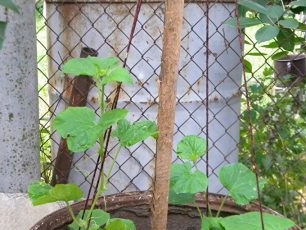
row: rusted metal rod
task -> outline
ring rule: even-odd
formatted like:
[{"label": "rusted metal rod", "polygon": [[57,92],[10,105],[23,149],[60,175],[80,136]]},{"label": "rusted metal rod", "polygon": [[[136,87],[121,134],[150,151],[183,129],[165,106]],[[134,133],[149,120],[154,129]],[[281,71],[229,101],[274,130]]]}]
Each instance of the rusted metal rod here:
[{"label": "rusted metal rod", "polygon": [[[73,156],[69,150],[65,139],[61,138],[58,151],[55,162],[51,183],[53,186],[58,183],[63,184],[67,183],[73,158]],[[70,93],[67,97],[69,101],[68,106],[86,106],[88,93],[92,82],[91,78],[87,76],[82,76],[80,77],[75,77],[70,83],[72,88]],[[80,57],[85,58],[89,56],[98,56],[98,52],[92,48],[84,47],[81,51]]]},{"label": "rusted metal rod", "polygon": [[173,136],[174,131],[176,104],[177,80],[179,64],[182,27],[184,7],[184,0],[166,0],[165,5],[166,8],[165,17],[164,36],[163,45],[162,64],[160,78],[159,100],[158,117],[159,137],[157,141],[157,151],[155,165],[155,179],[154,184],[152,212],[153,212],[152,227],[153,230],[167,230],[168,199],[169,189],[170,173],[172,158]]}]

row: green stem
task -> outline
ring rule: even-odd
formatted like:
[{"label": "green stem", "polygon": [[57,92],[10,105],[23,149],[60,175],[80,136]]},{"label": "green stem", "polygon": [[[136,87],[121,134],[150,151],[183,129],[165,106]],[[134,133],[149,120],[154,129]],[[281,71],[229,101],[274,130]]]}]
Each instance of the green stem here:
[{"label": "green stem", "polygon": [[219,207],[218,211],[216,215],[216,217],[219,217],[222,209],[226,200],[228,196],[227,194],[223,199]]},{"label": "green stem", "polygon": [[79,222],[74,214],[74,213],[69,203],[69,202],[66,201],[65,203],[68,211],[73,220],[73,222],[74,222],[79,226],[81,227]]}]

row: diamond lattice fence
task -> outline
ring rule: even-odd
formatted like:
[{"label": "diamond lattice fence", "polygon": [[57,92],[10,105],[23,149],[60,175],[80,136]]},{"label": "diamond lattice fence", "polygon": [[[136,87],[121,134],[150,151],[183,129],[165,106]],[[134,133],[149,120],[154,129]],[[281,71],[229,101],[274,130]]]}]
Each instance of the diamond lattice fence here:
[{"label": "diamond lattice fence", "polygon": [[[302,218],[301,211],[304,203],[303,192],[305,181],[305,129],[306,125],[305,86],[302,76],[306,73],[305,60],[301,50],[297,50],[298,56],[289,61],[274,62],[285,50],[274,45],[270,42],[258,43],[255,38],[255,33],[260,26],[251,27],[243,30],[244,35],[239,35],[237,28],[230,26],[227,20],[235,17],[236,3],[222,2],[209,4],[209,12],[207,21],[207,3],[203,1],[189,1],[185,6],[177,100],[176,123],[174,138],[175,146],[183,136],[193,134],[209,139],[209,163],[204,158],[198,162],[198,167],[205,171],[208,164],[210,179],[210,191],[218,193],[226,192],[217,180],[218,172],[223,165],[240,160],[251,166],[251,149],[253,145],[261,174],[267,177],[268,185],[263,197],[265,203],[296,218]],[[102,1],[53,1],[49,0],[42,5],[42,1],[37,1],[37,27],[40,112],[42,178],[50,183],[59,148],[60,138],[52,128],[52,121],[56,115],[67,107],[71,99],[71,88],[72,76],[64,76],[61,71],[62,63],[73,57],[79,57],[82,47],[90,47],[96,50],[99,57],[117,56],[124,62],[136,8],[136,3],[132,1],[122,1],[114,3],[102,3]],[[127,60],[127,67],[134,77],[134,86],[123,86],[117,107],[130,109],[129,119],[133,121],[149,119],[156,120],[158,100],[159,77],[161,62],[164,13],[164,4],[157,1],[143,1],[131,47]],[[110,182],[108,193],[113,193],[151,189],[154,170],[155,140],[148,140],[142,144],[123,151],[117,160]],[[97,158],[96,147],[88,151],[74,155],[68,181],[80,184],[84,190],[88,192]],[[96,86],[91,84],[87,99],[87,106],[99,111]],[[111,141],[109,155],[106,160],[106,168],[110,167],[110,162],[118,147],[116,141]],[[110,105],[115,93],[115,85],[106,89],[107,98]],[[246,92],[248,92],[251,109],[251,117],[247,114]],[[251,143],[249,131],[250,123],[253,129],[255,142]],[[243,86],[244,78],[244,68],[247,85],[247,91]],[[297,32],[295,37],[302,37],[303,33]],[[173,161],[179,161],[173,152]]]}]

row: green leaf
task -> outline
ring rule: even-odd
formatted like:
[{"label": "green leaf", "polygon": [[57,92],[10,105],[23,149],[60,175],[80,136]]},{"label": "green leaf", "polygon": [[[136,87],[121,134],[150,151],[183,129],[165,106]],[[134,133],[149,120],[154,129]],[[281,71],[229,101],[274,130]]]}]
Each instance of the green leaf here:
[{"label": "green leaf", "polygon": [[[37,205],[41,204],[41,201],[43,197],[48,196],[48,195],[51,189],[52,191],[52,186],[48,184],[41,182],[34,182],[28,186],[28,193],[29,197],[31,200],[34,206]],[[47,202],[45,203],[50,203],[48,202]],[[52,200],[51,202],[53,202]]]},{"label": "green leaf", "polygon": [[[84,214],[84,218],[82,219],[83,213],[82,211],[77,214],[76,218],[78,221],[79,222],[83,222],[79,220],[83,220],[84,220],[88,218],[88,216],[92,216],[90,218],[90,229],[98,229],[102,226],[106,224],[109,220],[110,218],[110,214],[102,210],[98,209],[94,209],[91,213],[89,210],[86,210]],[[74,221],[68,226],[70,229],[74,229],[78,230],[80,226],[78,225],[76,221]]]},{"label": "green leaf", "polygon": [[53,124],[54,128],[58,131],[63,138],[67,138],[67,142],[69,150],[73,152],[81,152],[86,150],[92,147],[96,142],[98,138],[102,133],[103,130],[96,127],[98,127],[96,119],[96,115],[93,110],[86,107],[71,107],[66,110],[58,115],[56,117]]},{"label": "green leaf", "polygon": [[206,143],[204,139],[200,137],[192,135],[188,135],[190,136],[186,136],[178,143],[177,150],[177,154],[181,159],[188,160],[195,162],[201,158],[201,156],[205,155],[206,153]]},{"label": "green leaf", "polygon": [[252,73],[252,65],[248,60],[244,59],[243,61],[246,74],[247,73]]},{"label": "green leaf", "polygon": [[238,4],[247,8],[256,12],[260,13],[267,14],[268,12],[266,7],[252,0],[239,0],[238,3]]},{"label": "green leaf", "polygon": [[290,2],[290,6],[301,7],[306,7],[306,0],[296,0],[298,1],[294,1]]},{"label": "green leaf", "polygon": [[133,82],[132,77],[129,72],[129,71],[123,68],[119,67],[114,69],[113,69],[108,73],[107,74],[102,80],[102,84],[105,85],[110,83],[119,82],[128,84],[132,84]]},{"label": "green leaf", "polygon": [[[240,20],[240,28],[245,28],[255,26],[263,23],[257,18],[249,18],[241,17]],[[238,27],[238,22],[237,18],[231,18],[227,20],[226,19],[225,24],[226,24],[236,28]]]},{"label": "green leaf", "polygon": [[110,57],[106,58],[94,57],[90,56],[86,58],[100,70],[108,70],[114,68],[119,65],[119,59],[115,57]]},{"label": "green leaf", "polygon": [[5,32],[7,24],[6,22],[2,21],[0,21],[0,50],[2,49],[4,40],[5,38]]},{"label": "green leaf", "polygon": [[2,6],[11,10],[17,13],[19,13],[19,9],[17,5],[12,2],[14,1],[10,0],[1,0],[0,5],[1,6]]},{"label": "green leaf", "polygon": [[277,40],[279,47],[281,47],[288,51],[293,51],[294,49],[295,44],[295,40],[294,38],[295,36],[293,31],[289,29],[285,28],[281,28],[279,34],[277,36]]},{"label": "green leaf", "polygon": [[267,10],[267,16],[273,19],[277,20],[282,17],[284,13],[284,9],[279,5],[274,5],[270,6],[266,6]]},{"label": "green leaf", "polygon": [[118,218],[111,218],[105,228],[105,230],[136,230],[136,226],[135,225],[131,220]]},{"label": "green leaf", "polygon": [[[259,212],[250,212],[245,214],[229,216],[221,219],[220,220],[221,225],[227,230],[257,230],[262,229],[261,223],[260,214]],[[294,222],[286,218],[265,213],[263,214],[264,224],[265,230],[287,230],[292,227],[296,225],[295,224]]]},{"label": "green leaf", "polygon": [[172,204],[179,205],[190,204],[195,203],[195,194],[185,193],[178,193],[178,194],[173,191],[170,186],[169,197],[169,203]]},{"label": "green leaf", "polygon": [[223,226],[221,224],[221,219],[223,218],[211,217],[206,217],[202,219],[201,226],[201,230],[225,230]]},{"label": "green leaf", "polygon": [[68,60],[63,66],[62,71],[66,74],[70,74],[76,76],[84,76],[82,75],[89,76],[98,76],[99,74],[99,70],[93,62],[88,58],[75,58]]},{"label": "green leaf", "polygon": [[83,195],[84,195],[82,191],[77,185],[73,184],[58,184],[53,187],[45,183],[41,182],[36,182],[31,184],[28,188],[28,193],[31,200],[34,206],[44,204],[60,201],[67,201],[65,202],[82,199]]},{"label": "green leaf", "polygon": [[126,117],[128,113],[128,110],[124,109],[114,109],[110,111],[104,113],[100,119],[98,125],[102,128],[103,132],[104,132],[113,125],[115,124]]},{"label": "green leaf", "polygon": [[277,60],[282,58],[287,57],[288,53],[288,51],[283,51],[279,52],[271,56],[272,61],[273,60]]},{"label": "green leaf", "polygon": [[261,43],[262,42],[268,41],[274,38],[278,35],[279,31],[279,28],[275,26],[270,25],[266,25],[256,31],[255,37],[257,41],[257,42]]},{"label": "green leaf", "polygon": [[[220,181],[223,185],[229,192],[233,198],[239,205],[243,205],[247,204],[251,201],[258,198],[256,179],[255,174],[251,170],[241,163],[235,163],[237,164],[232,164],[225,166],[220,170],[219,177]],[[262,189],[265,183],[260,182],[260,189]]]},{"label": "green leaf", "polygon": [[126,117],[128,111],[124,109],[118,109],[110,111],[104,113],[99,122],[96,119],[96,115],[93,110],[86,107],[71,107],[66,110],[58,115],[55,119],[53,125],[55,129],[59,132],[62,137],[67,139],[68,149],[73,152],[81,152],[86,150],[90,148],[95,144],[97,140],[111,125],[122,119]]},{"label": "green leaf", "polygon": [[172,166],[171,175],[171,188],[176,194],[183,193],[195,194],[199,192],[203,192],[207,189],[208,181],[208,180],[205,174],[198,170],[195,170],[193,173],[191,164],[187,162],[188,163],[179,164],[175,164]]},{"label": "green leaf", "polygon": [[299,27],[299,23],[296,19],[292,18],[287,18],[289,19],[279,20],[279,24],[285,28],[292,29],[297,29]]},{"label": "green leaf", "polygon": [[92,57],[90,56],[86,58],[73,58],[66,62],[63,67],[62,69],[64,73],[69,74],[76,76],[83,76],[81,75],[96,77],[104,77],[111,68],[113,68],[118,65],[119,61],[117,58],[113,57],[108,58],[104,58]]},{"label": "green leaf", "polygon": [[113,132],[113,136],[117,137],[119,139],[121,146],[128,147],[129,147],[146,139],[149,137],[157,138],[158,131],[156,123],[152,121],[138,121],[131,125],[127,120],[123,119],[122,120],[118,122],[117,129]]}]

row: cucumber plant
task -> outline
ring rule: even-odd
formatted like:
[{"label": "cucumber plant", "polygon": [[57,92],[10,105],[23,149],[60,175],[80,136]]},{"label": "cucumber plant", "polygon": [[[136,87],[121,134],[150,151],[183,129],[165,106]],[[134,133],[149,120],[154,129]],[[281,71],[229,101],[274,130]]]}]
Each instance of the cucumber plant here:
[{"label": "cucumber plant", "polygon": [[[219,173],[219,179],[223,186],[228,190],[228,194],[223,199],[215,216],[208,210],[209,216],[204,216],[198,208],[201,219],[201,230],[260,230],[262,229],[261,222],[260,212],[249,212],[244,214],[221,217],[221,211],[226,200],[230,196],[239,205],[246,205],[258,198],[256,176],[251,170],[241,163],[234,163],[222,167]],[[201,157],[205,155],[207,146],[205,140],[197,136],[185,136],[178,144],[177,149],[177,155],[183,160],[183,164],[177,163],[173,164],[171,172],[169,202],[173,204],[177,204],[181,205],[195,203],[195,195],[198,193],[205,193],[208,185],[208,179],[204,173],[198,169],[196,163]],[[265,230],[286,230],[296,225],[294,222],[286,218],[266,213],[263,213],[263,217]],[[265,183],[264,179],[260,179],[259,188],[263,189]]]},{"label": "cucumber plant", "polygon": [[126,119],[128,112],[126,109],[116,109],[108,110],[106,105],[105,94],[105,87],[109,84],[117,83],[132,84],[132,77],[126,69],[121,67],[118,59],[113,57],[108,58],[88,57],[70,59],[63,67],[63,73],[78,76],[89,76],[93,78],[99,90],[100,108],[98,117],[93,109],[85,107],[70,107],[56,116],[53,123],[53,127],[62,137],[66,139],[69,150],[73,153],[79,153],[90,149],[99,141],[98,154],[103,158],[106,153],[104,146],[104,133],[112,126],[117,126],[113,132],[112,137],[118,139],[120,146],[117,151],[108,171],[102,173],[99,179],[98,188],[90,208],[75,215],[70,205],[70,201],[80,200],[84,195],[82,190],[76,184],[57,184],[53,187],[43,182],[35,182],[30,185],[28,189],[28,193],[33,205],[39,205],[59,201],[65,202],[68,210],[73,220],[72,224],[69,225],[69,229],[78,230],[83,230],[87,229],[94,230],[116,230],[120,229],[131,230],[137,229],[131,220],[116,218],[111,218],[109,213],[103,210],[96,209],[98,198],[104,194],[107,188],[109,180],[117,158],[122,148],[134,145],[150,137],[157,138],[157,124],[152,121],[139,121],[132,124]]}]

